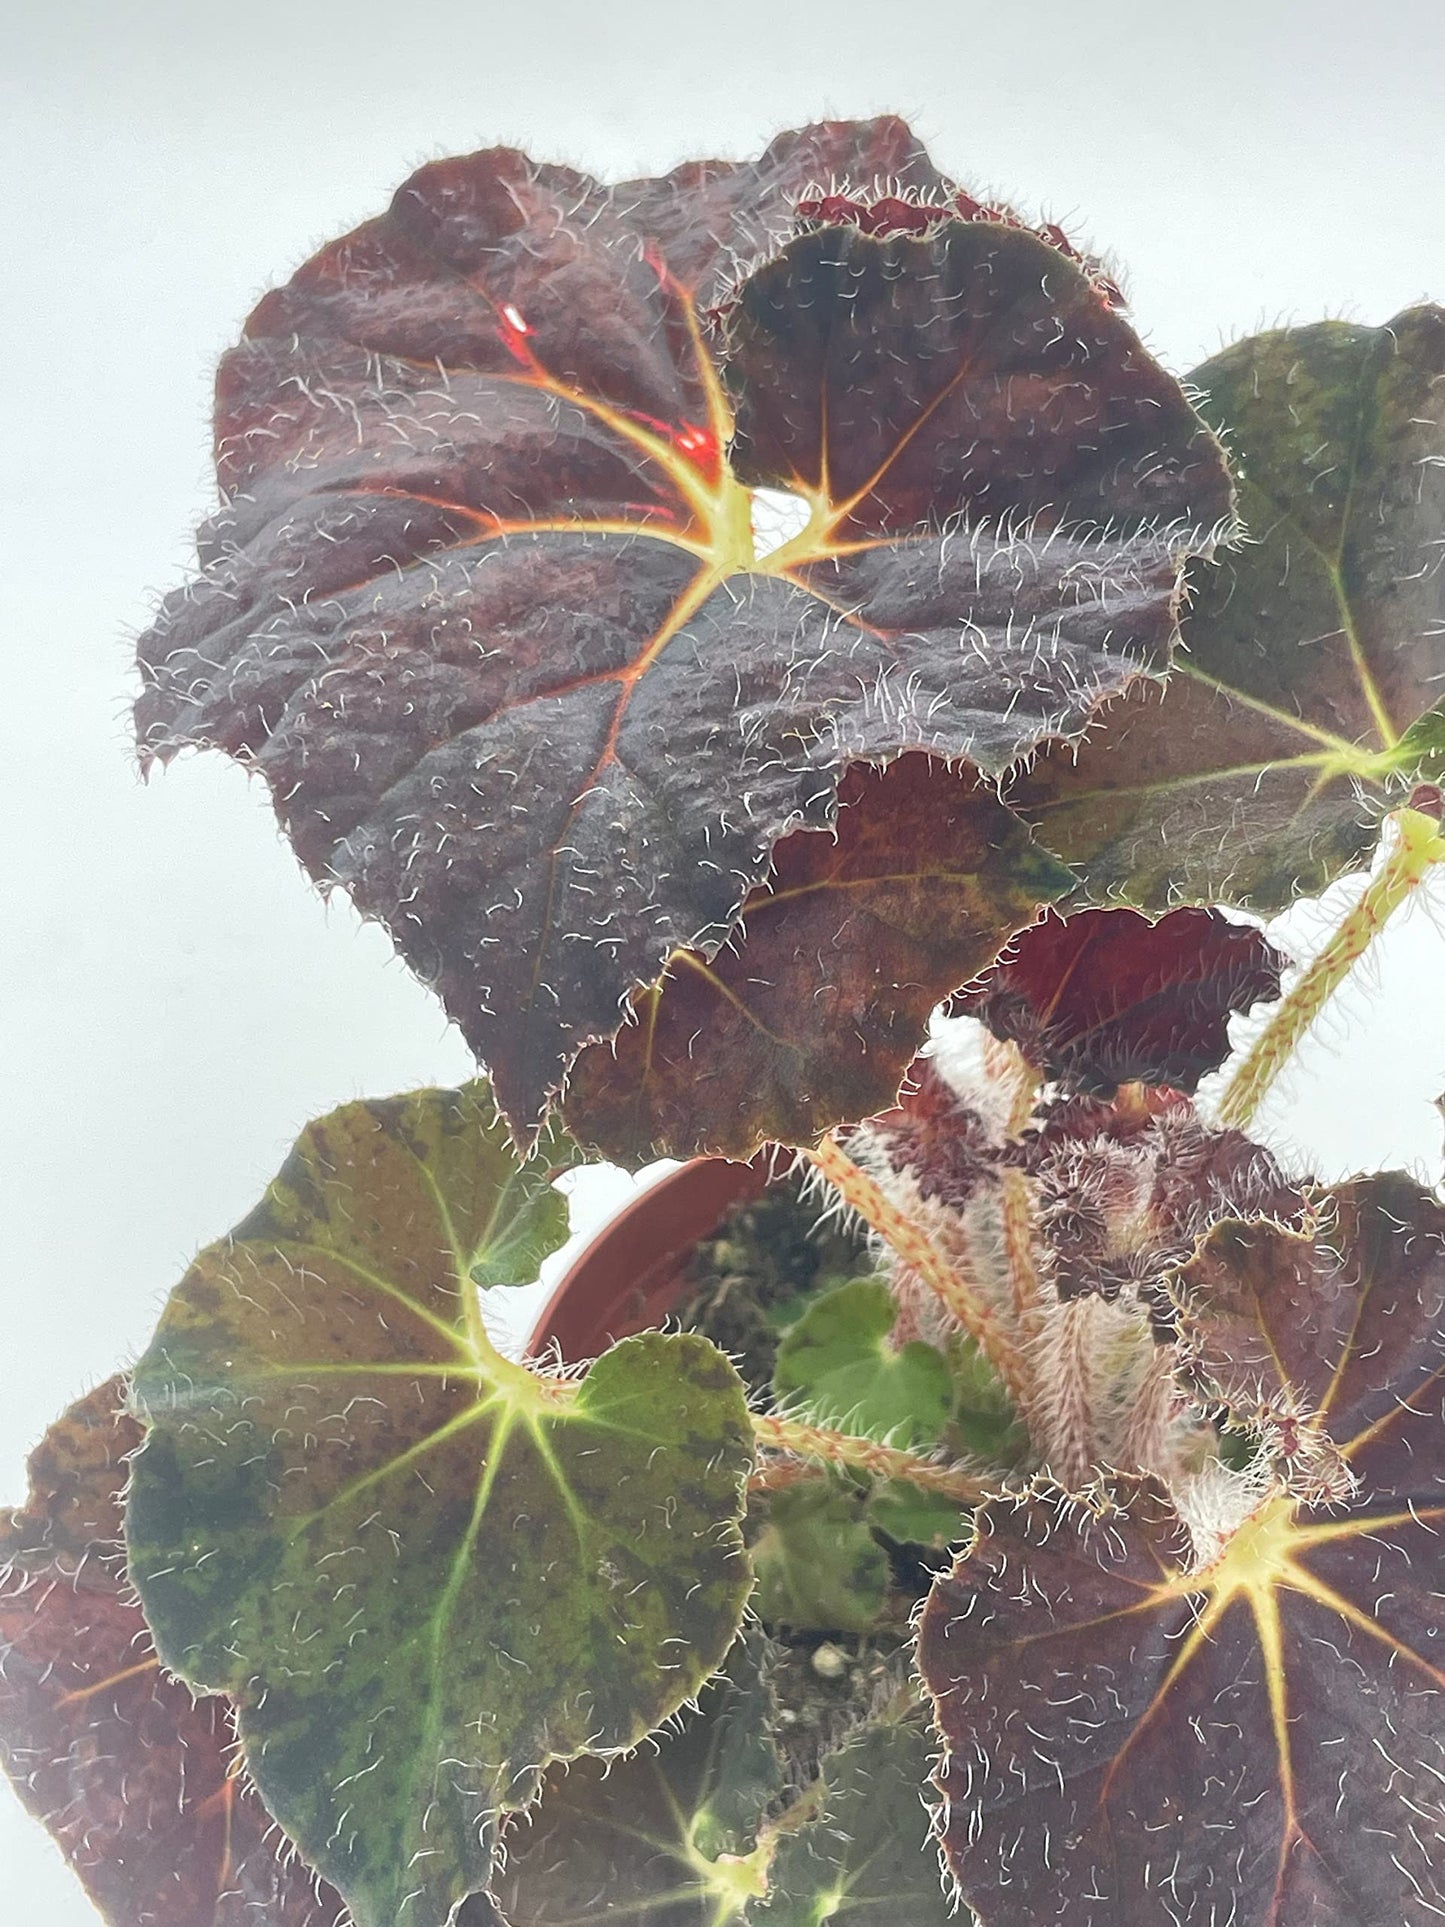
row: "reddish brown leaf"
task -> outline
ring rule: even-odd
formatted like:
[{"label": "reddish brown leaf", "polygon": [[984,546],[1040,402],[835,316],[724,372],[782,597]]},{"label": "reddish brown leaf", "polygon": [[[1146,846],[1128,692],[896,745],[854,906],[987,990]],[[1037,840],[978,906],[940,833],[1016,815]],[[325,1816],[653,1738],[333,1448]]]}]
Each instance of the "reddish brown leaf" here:
[{"label": "reddish brown leaf", "polygon": [[[1317,1303],[1295,1300],[1300,1332],[1290,1338],[1286,1287],[1270,1326],[1359,1487],[1346,1505],[1316,1511],[1289,1494],[1270,1497],[1203,1571],[1189,1571],[1182,1531],[1147,1487],[1128,1492],[1128,1514],[1112,1519],[1059,1509],[1041,1494],[984,1515],[976,1543],[932,1593],[920,1628],[920,1659],[948,1750],[938,1781],[947,1804],[945,1846],[964,1896],[986,1927],[1140,1927],[1227,1920],[1235,1927],[1424,1927],[1445,1909],[1445,1722],[1445,1406],[1445,1207],[1401,1177],[1353,1183],[1337,1194],[1338,1288]],[[1272,1258],[1260,1301],[1275,1292]]]},{"label": "reddish brown leaf", "polygon": [[979,1017],[997,1037],[1016,1043],[1039,1070],[1078,1091],[1110,1093],[1122,1082],[1138,1081],[1194,1092],[1200,1079],[1228,1056],[1227,1016],[1279,995],[1282,958],[1257,930],[1231,922],[1213,910],[1179,909],[1153,922],[1131,909],[1086,910],[1066,918],[1049,915],[1016,937],[999,961],[953,1000],[954,1010]]},{"label": "reddish brown leaf", "polygon": [[853,1147],[862,1140],[878,1146],[878,1155],[888,1168],[906,1175],[921,1197],[961,1210],[983,1185],[996,1182],[1000,1159],[1000,1133],[993,1118],[984,1116],[970,1101],[973,1094],[963,1095],[941,1075],[927,1056],[911,1065],[897,1107],[869,1121]]},{"label": "reddish brown leaf", "polygon": [[624,1163],[710,1152],[746,1158],[764,1139],[806,1145],[841,1120],[857,1121],[891,1103],[935,1004],[1001,942],[1036,903],[1072,887],[1071,874],[1041,853],[1018,823],[981,784],[923,756],[906,756],[884,771],[858,766],[843,779],[836,835],[800,832],[777,846],[772,882],[749,898],[735,936],[709,963],[694,950],[676,954],[664,981],[633,998],[636,1020],[610,1045],[592,1045],[577,1060],[567,1087],[566,1117],[573,1132]]},{"label": "reddish brown leaf", "polygon": [[[318,882],[342,885],[440,992],[518,1123],[536,1118],[581,1043],[615,1033],[626,997],[684,946],[714,955],[786,832],[831,824],[845,766],[921,748],[998,773],[1045,739],[1078,737],[1098,705],[1168,659],[1180,567],[1230,512],[1220,448],[1081,269],[1046,239],[996,220],[948,219],[923,236],[816,226],[789,242],[796,198],[841,176],[941,197],[948,188],[901,122],[879,119],[785,134],[753,165],[703,164],[613,188],[500,148],[426,167],[399,191],[388,214],[330,246],[260,305],[220,374],[216,444],[225,505],[201,539],[202,580],[168,602],[143,644],[139,736],[148,757],[217,745],[265,773],[295,849]],[[750,488],[802,490],[809,527],[770,555],[755,553]],[[769,256],[730,305],[723,366],[704,332],[737,260]]]},{"label": "reddish brown leaf", "polygon": [[[868,234],[909,233],[922,236],[952,218],[1000,223],[1017,229],[1027,225],[1007,206],[984,203],[958,188],[939,201],[884,191],[862,196],[845,190],[807,195],[795,204],[799,225],[851,225]],[[1116,308],[1127,306],[1122,293],[1097,260],[1075,248],[1058,224],[1046,223],[1030,230],[1088,273],[1105,305]]]},{"label": "reddish brown leaf", "polygon": [[[1018,1136],[1003,1136],[999,1121],[974,1108],[926,1062],[917,1067],[899,1106],[865,1126],[869,1158],[904,1176],[920,1198],[961,1212],[1011,1169],[1033,1179],[1035,1259],[1062,1299],[1143,1291],[1153,1311],[1156,1289],[1192,1256],[1205,1231],[1223,1219],[1293,1223],[1304,1210],[1304,1196],[1282,1173],[1268,1152],[1236,1130],[1213,1130],[1201,1120],[1190,1097],[1177,1090],[1155,1086],[1120,1094],[1117,1101],[1082,1095],[1040,1104]],[[990,1094],[981,1084],[975,1100],[987,1106]]]},{"label": "reddish brown leaf", "polygon": [[1212,1226],[1222,1220],[1294,1222],[1305,1208],[1302,1193],[1283,1176],[1270,1153],[1236,1130],[1214,1130],[1203,1123],[1188,1096],[1166,1089],[1149,1089],[1134,1104],[1077,1098],[1043,1108],[1013,1155],[1038,1181],[1038,1233],[1045,1270],[1062,1299],[1097,1295],[1111,1300],[1126,1291],[1142,1292],[1151,1311],[1162,1316],[1159,1294]]},{"label": "reddish brown leaf", "polygon": [[126,1459],[140,1445],[141,1427],[121,1411],[123,1382],[114,1377],[68,1410],[31,1456],[31,1495],[25,1508],[0,1521],[0,1757],[23,1802],[52,1834],[105,1920],[117,1927],[336,1927],[343,1903],[290,1852],[257,1797],[233,1770],[234,1741],[228,1704],[221,1696],[199,1699],[160,1671],[139,1606],[125,1583],[120,1543]]},{"label": "reddish brown leaf", "polygon": [[1362,1288],[1389,1292],[1388,1306],[1371,1309],[1383,1345],[1408,1342],[1414,1306],[1445,1318],[1445,1267],[1435,1240],[1413,1231],[1419,1214],[1418,1193],[1411,1181],[1394,1175],[1341,1187],[1323,1199],[1324,1226],[1310,1234],[1267,1223],[1222,1222],[1174,1283],[1181,1376],[1196,1395],[1222,1405],[1236,1424],[1258,1429],[1295,1487],[1307,1497],[1347,1495],[1353,1480],[1317,1417],[1335,1382],[1331,1361],[1342,1357],[1360,1313]]}]

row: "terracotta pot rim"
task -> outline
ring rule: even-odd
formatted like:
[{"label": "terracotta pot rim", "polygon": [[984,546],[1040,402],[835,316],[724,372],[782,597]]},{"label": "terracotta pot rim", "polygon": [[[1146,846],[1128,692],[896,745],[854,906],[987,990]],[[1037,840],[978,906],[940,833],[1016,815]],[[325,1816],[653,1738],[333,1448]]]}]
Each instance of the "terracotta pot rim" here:
[{"label": "terracotta pot rim", "polygon": [[732,1206],[762,1192],[775,1170],[775,1157],[766,1150],[748,1161],[711,1157],[694,1158],[658,1175],[630,1195],[575,1255],[541,1306],[526,1345],[529,1358],[555,1351],[570,1365],[596,1356],[613,1340],[661,1324],[683,1294],[687,1263],[696,1244],[716,1227]]}]

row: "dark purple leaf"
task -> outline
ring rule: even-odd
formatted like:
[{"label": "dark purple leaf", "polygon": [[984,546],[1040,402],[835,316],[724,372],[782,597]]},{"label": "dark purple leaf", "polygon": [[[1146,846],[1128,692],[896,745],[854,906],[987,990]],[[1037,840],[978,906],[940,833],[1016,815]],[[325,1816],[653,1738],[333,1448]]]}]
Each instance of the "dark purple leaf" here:
[{"label": "dark purple leaf", "polygon": [[1282,1372],[1306,1397],[1304,1424],[1328,1442],[1357,1483],[1347,1502],[1320,1510],[1291,1492],[1269,1495],[1203,1570],[1191,1570],[1185,1535],[1154,1492],[1136,1487],[1121,1518],[1056,1505],[1043,1493],[985,1512],[974,1545],[933,1592],[920,1625],[919,1658],[948,1750],[937,1781],[946,1803],[944,1844],[964,1896],[985,1927],[1155,1927],[1229,1920],[1235,1927],[1425,1927],[1445,1910],[1445,1725],[1445,1405],[1445,1207],[1401,1177],[1356,1182],[1336,1193],[1335,1265],[1320,1261],[1331,1288],[1300,1296],[1282,1276],[1270,1237],[1254,1238],[1254,1294],[1282,1348]]},{"label": "dark purple leaf", "polygon": [[710,1152],[746,1158],[765,1140],[807,1145],[840,1121],[854,1122],[891,1104],[935,1005],[1045,899],[1072,887],[1070,873],[1046,857],[983,785],[928,758],[909,755],[883,771],[858,766],[842,780],[836,837],[801,831],[777,845],[771,883],[750,895],[732,940],[708,962],[695,951],[676,953],[662,982],[635,994],[634,1021],[610,1044],[589,1045],[577,1059],[567,1085],[566,1118],[575,1134],[624,1164]]},{"label": "dark purple leaf", "polygon": [[[864,234],[856,225],[794,226],[793,203],[842,176],[942,199],[949,190],[901,122],[880,119],[782,135],[756,164],[703,163],[613,188],[500,148],[426,167],[400,189],[389,212],[326,249],[261,303],[220,373],[216,439],[224,506],[200,538],[202,574],[142,640],[138,735],[148,758],[217,745],[266,775],[286,830],[311,874],[381,920],[490,1066],[501,1105],[519,1126],[537,1118],[581,1043],[615,1033],[626,997],[681,947],[714,955],[786,832],[832,823],[843,769],[920,747],[998,774],[1046,739],[1078,737],[1099,705],[1168,660],[1180,569],[1230,515],[1229,486],[1220,448],[1089,276],[1053,243],[1021,228],[944,209],[926,233]],[[801,490],[811,517],[802,536],[761,557],[750,533],[750,489]],[[720,361],[705,317],[724,308]],[[737,261],[765,260],[736,290]]]}]

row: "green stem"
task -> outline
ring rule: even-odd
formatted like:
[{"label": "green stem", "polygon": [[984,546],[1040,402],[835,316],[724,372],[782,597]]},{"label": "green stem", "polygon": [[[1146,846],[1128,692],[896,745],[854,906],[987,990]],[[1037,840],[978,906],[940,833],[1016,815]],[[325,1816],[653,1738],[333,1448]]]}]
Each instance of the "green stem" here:
[{"label": "green stem", "polygon": [[1221,1125],[1242,1129],[1250,1123],[1262,1099],[1328,1001],[1395,912],[1445,854],[1440,823],[1430,816],[1409,807],[1394,812],[1387,821],[1395,830],[1395,842],[1380,869],[1322,949],[1278,1004],[1226,1089],[1217,1114]]},{"label": "green stem", "polygon": [[940,1252],[926,1231],[890,1200],[876,1181],[850,1158],[833,1137],[801,1154],[812,1162],[846,1202],[881,1237],[900,1261],[912,1269],[989,1360],[1018,1404],[1026,1397],[1026,1375],[1012,1338],[980,1289]]},{"label": "green stem", "polygon": [[957,1500],[962,1505],[977,1504],[996,1489],[977,1475],[868,1438],[797,1420],[755,1413],[752,1418],[755,1436],[761,1448],[869,1474],[878,1478],[903,1480]]}]

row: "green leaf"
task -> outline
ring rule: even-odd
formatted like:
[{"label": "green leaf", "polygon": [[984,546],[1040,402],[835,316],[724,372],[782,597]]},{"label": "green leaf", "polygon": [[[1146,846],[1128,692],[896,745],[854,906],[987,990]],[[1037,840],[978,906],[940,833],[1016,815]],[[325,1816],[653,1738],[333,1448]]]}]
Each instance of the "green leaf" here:
[{"label": "green leaf", "polygon": [[1009,798],[1054,851],[1083,868],[1090,890],[1157,908],[1183,897],[1278,909],[1360,862],[1372,847],[1381,803],[1403,800],[1414,780],[1444,774],[1445,576],[1439,548],[1445,505],[1445,308],[1420,305],[1378,329],[1334,321],[1266,333],[1238,343],[1193,372],[1206,417],[1228,437],[1249,542],[1212,562],[1194,562],[1183,655],[1163,696],[1138,685],[1076,757],[1061,745],[1046,752]]},{"label": "green leaf", "polygon": [[947,1360],[937,1348],[915,1339],[895,1349],[889,1341],[897,1316],[897,1305],[885,1281],[865,1277],[839,1287],[811,1305],[781,1341],[774,1377],[774,1389],[783,1403],[812,1421],[911,1448],[934,1444],[944,1429],[952,1402],[953,1386]]},{"label": "green leaf", "polygon": [[959,1332],[949,1339],[947,1357],[953,1376],[953,1402],[950,1420],[950,1440],[961,1452],[998,1465],[1013,1466],[1028,1447],[1028,1433],[998,1373],[975,1341]]},{"label": "green leaf", "polygon": [[891,1573],[887,1556],[868,1528],[865,1494],[829,1477],[787,1486],[767,1499],[763,1525],[750,1547],[757,1583],[753,1606],[764,1623],[798,1631],[865,1632],[877,1625],[883,1613]]},{"label": "green leaf", "polygon": [[[949,1451],[998,1467],[1011,1468],[1020,1460],[1030,1444],[1027,1432],[997,1372],[975,1342],[961,1332],[949,1337],[945,1355],[951,1375],[951,1403],[944,1443]],[[867,1513],[870,1524],[896,1541],[936,1549],[965,1542],[971,1535],[974,1509],[960,1507],[956,1500],[903,1479],[879,1483],[868,1498]]]},{"label": "green leaf", "polygon": [[481,1324],[475,1280],[523,1275],[564,1228],[551,1187],[556,1143],[518,1164],[484,1085],[344,1108],[308,1128],[262,1205],[227,1239],[203,1252],[173,1295],[135,1378],[134,1403],[150,1432],[134,1468],[127,1520],[130,1567],[163,1660],[190,1684],[235,1695],[246,1762],[266,1803],[309,1861],[341,1890],[363,1927],[441,1927],[461,1897],[486,1885],[498,1810],[527,1803],[548,1760],[630,1747],[697,1690],[731,1644],[750,1585],[738,1523],[752,1440],[741,1384],[729,1362],[704,1338],[647,1334],[612,1348],[577,1386],[549,1385],[495,1353]]},{"label": "green leaf", "polygon": [[494,1894],[510,1927],[575,1927],[617,1918],[635,1919],[651,1927],[719,1927],[739,1919],[748,1894],[758,1892],[764,1873],[756,1841],[764,1814],[783,1788],[783,1765],[770,1736],[777,1712],[768,1682],[767,1643],[754,1631],[738,1640],[724,1674],[704,1689],[696,1714],[626,1759],[609,1765],[588,1757],[550,1771],[540,1805],[508,1831],[505,1869]]},{"label": "green leaf", "polygon": [[634,1918],[649,1927],[820,1927],[836,1918],[858,1919],[861,1927],[943,1927],[949,1916],[922,1797],[929,1769],[929,1739],[921,1718],[870,1722],[823,1759],[818,1779],[802,1789],[780,1816],[775,1811],[785,1785],[782,1764],[767,1735],[776,1711],[766,1679],[766,1645],[754,1636],[739,1644],[724,1676],[705,1690],[698,1713],[679,1730],[609,1769],[589,1759],[552,1773],[539,1808],[507,1833],[507,1867],[495,1896],[510,1927],[588,1927],[595,1922]]},{"label": "green leaf", "polygon": [[[475,1296],[468,1288],[531,1283],[544,1259],[569,1235],[567,1206],[552,1180],[582,1157],[566,1132],[555,1126],[541,1133],[529,1157],[519,1161],[484,1080],[478,1079],[456,1091],[433,1090],[348,1105],[307,1127],[258,1207],[234,1230],[228,1243],[291,1243],[331,1254],[355,1276],[384,1256],[405,1299],[427,1305],[430,1296],[439,1296],[443,1323],[456,1326]],[[430,1241],[412,1250],[407,1237],[424,1229]],[[423,1311],[423,1322],[434,1322],[437,1306]]]},{"label": "green leaf", "polygon": [[869,1497],[867,1515],[871,1525],[900,1543],[938,1549],[967,1540],[971,1527],[972,1509],[962,1508],[945,1494],[932,1492],[904,1479],[883,1482]]},{"label": "green leaf", "polygon": [[933,1749],[923,1721],[911,1718],[897,1723],[875,1722],[823,1762],[823,1796],[819,1812],[797,1831],[781,1835],[769,1874],[768,1896],[747,1913],[751,1927],[823,1927],[832,1921],[862,1927],[957,1927],[951,1901],[945,1895],[923,1798]]}]

